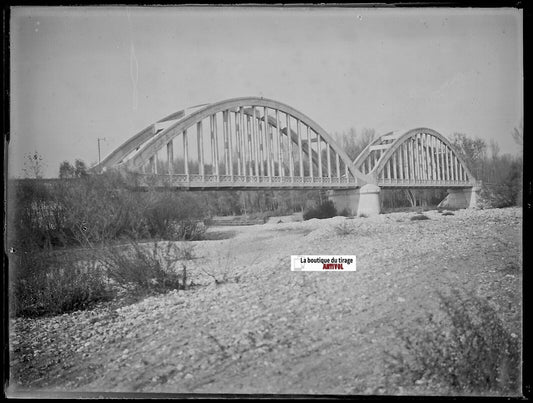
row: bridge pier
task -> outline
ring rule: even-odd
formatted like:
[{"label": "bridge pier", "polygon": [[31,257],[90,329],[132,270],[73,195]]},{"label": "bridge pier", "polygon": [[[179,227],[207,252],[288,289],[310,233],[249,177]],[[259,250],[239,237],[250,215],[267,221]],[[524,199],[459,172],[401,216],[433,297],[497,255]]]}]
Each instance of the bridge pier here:
[{"label": "bridge pier", "polygon": [[358,216],[364,215],[368,216],[380,214],[380,189],[378,186],[371,184],[366,184],[360,188],[351,190],[333,190],[329,192],[328,197],[333,203],[338,213],[339,213],[346,209],[351,215]]},{"label": "bridge pier", "polygon": [[439,203],[438,207],[445,208],[463,209],[472,208],[476,208],[479,197],[479,193],[482,187],[476,185],[470,188],[460,189],[455,189],[451,188],[447,190],[448,194],[444,200]]}]

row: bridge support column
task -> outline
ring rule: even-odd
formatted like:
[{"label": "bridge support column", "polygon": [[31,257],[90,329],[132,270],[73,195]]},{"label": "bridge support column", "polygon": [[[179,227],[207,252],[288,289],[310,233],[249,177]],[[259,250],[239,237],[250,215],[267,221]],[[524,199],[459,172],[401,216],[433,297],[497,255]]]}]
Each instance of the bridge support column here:
[{"label": "bridge support column", "polygon": [[472,186],[474,187],[463,189],[454,189],[452,188],[447,190],[448,194],[444,200],[439,203],[438,207],[444,208],[463,209],[472,208],[476,208],[478,203],[479,195],[481,188],[480,186]]},{"label": "bridge support column", "polygon": [[378,186],[371,184],[367,184],[358,189],[348,190],[333,190],[329,192],[329,198],[333,203],[338,213],[347,210],[351,215],[358,216],[364,215],[367,216],[376,215],[380,213],[380,189]]}]

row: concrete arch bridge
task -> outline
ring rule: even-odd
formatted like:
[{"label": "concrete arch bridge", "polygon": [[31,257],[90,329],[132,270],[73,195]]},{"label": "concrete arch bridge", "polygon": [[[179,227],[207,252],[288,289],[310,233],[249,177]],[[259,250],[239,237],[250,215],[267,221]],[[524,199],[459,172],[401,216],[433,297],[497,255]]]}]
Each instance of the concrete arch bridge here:
[{"label": "concrete arch bridge", "polygon": [[317,123],[306,115],[290,106],[277,101],[256,97],[228,99],[217,103],[199,105],[176,112],[152,124],[130,138],[90,170],[96,174],[110,169],[127,172],[135,178],[135,186],[146,187],[178,188],[190,190],[223,189],[326,189],[339,210],[346,208],[356,214],[371,214],[379,212],[379,192],[381,188],[448,188],[450,206],[469,207],[474,205],[477,182],[449,141],[436,131],[426,128],[388,133],[376,138],[353,162],[337,142]]}]

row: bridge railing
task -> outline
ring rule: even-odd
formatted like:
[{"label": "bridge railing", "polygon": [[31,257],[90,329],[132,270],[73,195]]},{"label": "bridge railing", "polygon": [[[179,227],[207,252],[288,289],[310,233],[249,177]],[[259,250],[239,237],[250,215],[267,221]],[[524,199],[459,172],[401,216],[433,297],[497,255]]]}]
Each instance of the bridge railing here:
[{"label": "bridge railing", "polygon": [[348,188],[346,187],[354,188],[358,186],[356,178],[350,177],[317,177],[287,176],[261,176],[239,175],[214,175],[210,174],[206,175],[194,174],[160,174],[136,173],[137,183],[140,187],[147,186],[194,187],[211,187],[215,188],[232,187],[252,187],[256,186],[265,187],[305,187],[309,188],[316,187],[318,188],[323,187],[333,188],[337,187]]},{"label": "bridge railing", "polygon": [[377,185],[381,187],[446,187],[468,187],[475,186],[475,184],[469,181],[455,180],[431,180],[409,179],[387,178],[382,178],[378,180]]}]

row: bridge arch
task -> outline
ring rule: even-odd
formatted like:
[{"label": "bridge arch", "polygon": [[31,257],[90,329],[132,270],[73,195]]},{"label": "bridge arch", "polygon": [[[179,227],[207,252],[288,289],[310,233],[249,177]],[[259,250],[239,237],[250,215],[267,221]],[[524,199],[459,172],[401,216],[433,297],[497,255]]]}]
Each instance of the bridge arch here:
[{"label": "bridge arch", "polygon": [[407,131],[389,132],[379,137],[369,144],[354,161],[354,166],[363,173],[372,177],[372,182],[381,187],[470,187],[476,184],[476,180],[459,154],[448,139],[433,129],[425,128],[417,128]]},{"label": "bridge arch", "polygon": [[[257,97],[243,97],[230,99],[211,104],[198,105],[189,109],[176,112],[152,124],[129,139],[93,168],[97,173],[113,167],[129,171],[172,176],[189,184],[193,182],[221,182],[232,188],[240,184],[246,187],[246,183],[259,184],[293,184],[297,183],[311,186],[346,187],[358,187],[370,182],[372,178],[356,169],[345,152],[323,128],[305,114],[288,105],[269,99]],[[177,175],[173,166],[176,144],[181,137],[180,151],[183,155],[182,179]],[[191,172],[191,153],[196,157],[194,165],[198,172]],[[157,160],[166,158],[167,166],[162,166]],[[189,143],[196,149],[191,151]]]},{"label": "bridge arch", "polygon": [[108,155],[97,165],[91,168],[91,171],[98,172],[120,165],[126,157],[130,155],[135,151],[139,150],[140,146],[159,132],[158,126],[167,122],[170,122],[182,118],[190,111],[208,104],[201,104],[175,112],[159,120],[155,123],[151,124],[147,127],[128,139]]}]

